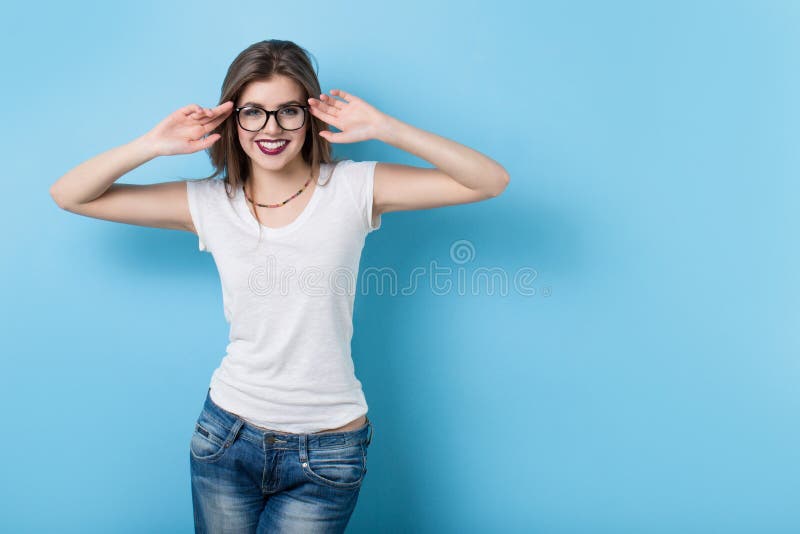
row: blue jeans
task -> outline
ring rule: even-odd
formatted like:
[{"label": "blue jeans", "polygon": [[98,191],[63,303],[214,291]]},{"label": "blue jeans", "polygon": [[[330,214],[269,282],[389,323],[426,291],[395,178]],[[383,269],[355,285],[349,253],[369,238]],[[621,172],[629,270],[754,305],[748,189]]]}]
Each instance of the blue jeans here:
[{"label": "blue jeans", "polygon": [[191,482],[195,529],[196,533],[270,533],[343,532],[353,512],[367,468],[367,450],[372,438],[372,425],[368,418],[365,425],[353,431],[298,434],[269,431],[247,423],[240,417],[216,405],[207,392],[203,408],[196,422],[190,445]]}]

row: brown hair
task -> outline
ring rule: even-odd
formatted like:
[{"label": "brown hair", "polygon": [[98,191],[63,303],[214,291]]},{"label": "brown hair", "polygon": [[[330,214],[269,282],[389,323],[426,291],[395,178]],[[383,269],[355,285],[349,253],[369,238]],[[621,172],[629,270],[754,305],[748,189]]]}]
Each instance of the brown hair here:
[{"label": "brown hair", "polygon": [[[297,82],[305,91],[304,100],[322,93],[316,70],[312,65],[310,52],[290,41],[272,39],[254,43],[239,53],[229,67],[222,86],[218,105],[231,99],[235,104],[248,82],[268,79],[275,75],[283,75]],[[228,195],[232,199],[232,192],[248,181],[250,169],[248,157],[239,144],[235,111],[211,133],[219,133],[222,137],[206,150],[216,171],[205,179],[223,175]],[[326,123],[309,112],[307,116],[307,131],[301,154],[305,162],[313,169],[320,169],[321,163],[333,163],[330,142],[319,135],[320,131],[327,129]],[[260,222],[256,209],[256,219]]]}]

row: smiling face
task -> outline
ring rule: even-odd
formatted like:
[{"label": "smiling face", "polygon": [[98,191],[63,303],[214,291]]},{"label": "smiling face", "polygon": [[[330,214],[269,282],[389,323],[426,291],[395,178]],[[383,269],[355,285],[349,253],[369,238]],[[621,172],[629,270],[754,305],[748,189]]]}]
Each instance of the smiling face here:
[{"label": "smiling face", "polygon": [[[266,124],[261,130],[253,132],[244,129],[237,123],[237,128],[239,143],[249,158],[254,172],[260,168],[266,171],[279,171],[303,164],[301,152],[309,126],[310,115],[306,113],[305,122],[302,128],[295,130],[283,130],[277,123],[276,116],[272,114]],[[307,106],[306,96],[302,87],[292,79],[281,75],[276,75],[267,80],[253,81],[247,84],[235,103],[237,108],[247,105],[255,105],[267,110],[275,110],[284,105],[291,103]],[[272,150],[276,146],[269,147],[256,141],[286,141],[285,146]]]}]

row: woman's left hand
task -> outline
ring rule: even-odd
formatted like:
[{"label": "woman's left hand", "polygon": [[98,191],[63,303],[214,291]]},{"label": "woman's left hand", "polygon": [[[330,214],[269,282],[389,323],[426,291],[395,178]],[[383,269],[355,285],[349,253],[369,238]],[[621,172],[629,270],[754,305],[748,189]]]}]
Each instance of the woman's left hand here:
[{"label": "woman's left hand", "polygon": [[332,132],[328,130],[321,131],[320,135],[328,141],[336,143],[351,143],[373,139],[377,139],[382,129],[386,127],[389,117],[357,96],[345,92],[334,88],[330,93],[343,99],[339,100],[324,93],[320,95],[320,99],[309,98],[310,112],[316,117],[337,128],[341,132]]}]

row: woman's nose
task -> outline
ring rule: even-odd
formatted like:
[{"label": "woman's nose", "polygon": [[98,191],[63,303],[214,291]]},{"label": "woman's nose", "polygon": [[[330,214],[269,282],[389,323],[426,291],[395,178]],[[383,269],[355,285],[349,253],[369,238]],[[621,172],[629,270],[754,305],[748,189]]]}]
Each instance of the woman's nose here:
[{"label": "woman's nose", "polygon": [[277,121],[277,117],[275,114],[271,114],[269,117],[262,130],[272,132],[279,132],[283,130],[279,125]]}]

